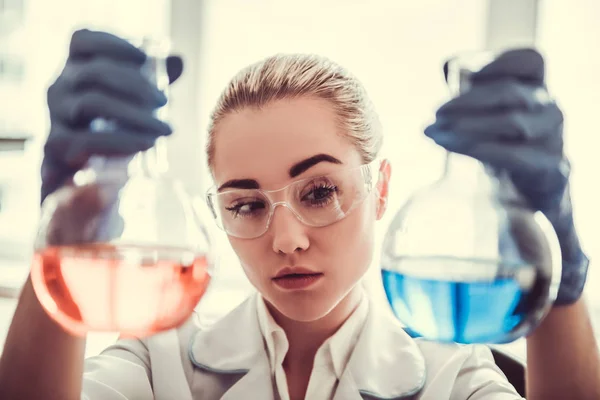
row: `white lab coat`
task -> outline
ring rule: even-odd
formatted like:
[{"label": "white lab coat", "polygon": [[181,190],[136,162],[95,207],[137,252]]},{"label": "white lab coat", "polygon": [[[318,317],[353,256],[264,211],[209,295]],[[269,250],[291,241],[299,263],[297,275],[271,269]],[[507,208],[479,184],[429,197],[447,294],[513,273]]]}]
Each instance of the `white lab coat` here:
[{"label": "white lab coat", "polygon": [[[269,363],[258,321],[255,299],[251,297],[212,326],[202,327],[197,318],[193,317],[180,328],[142,339],[121,339],[97,356],[87,359],[84,374],[82,400],[265,400],[276,399]],[[374,307],[370,307],[368,316],[348,365],[339,382],[334,400],[405,400],[515,400],[521,398],[494,363],[490,350],[484,346],[468,346],[434,343],[409,337],[394,318]]]}]

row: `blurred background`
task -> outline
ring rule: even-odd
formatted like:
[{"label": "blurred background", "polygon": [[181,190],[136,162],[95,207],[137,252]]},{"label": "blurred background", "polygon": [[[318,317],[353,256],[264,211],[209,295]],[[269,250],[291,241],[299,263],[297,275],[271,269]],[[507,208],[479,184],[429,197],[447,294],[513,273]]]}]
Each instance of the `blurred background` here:
[{"label": "blurred background", "polygon": [[[171,170],[199,200],[211,184],[204,157],[206,124],[213,105],[230,78],[242,67],[277,52],[306,52],[323,54],[348,68],[363,82],[380,115],[385,131],[385,152],[393,167],[390,209],[379,225],[379,240],[384,233],[392,216],[412,192],[441,176],[443,155],[422,133],[437,108],[449,95],[441,73],[444,60],[459,52],[535,45],[546,56],[549,88],[558,99],[566,116],[566,145],[573,164],[572,188],[576,222],[584,248],[592,261],[586,295],[596,323],[600,325],[600,273],[594,263],[600,256],[600,221],[598,181],[599,161],[594,156],[600,133],[595,117],[600,107],[600,3],[596,0],[441,0],[402,1],[394,0],[307,0],[301,1],[277,0],[55,0],[0,0],[0,346],[8,329],[20,287],[27,273],[39,211],[39,169],[43,143],[48,131],[45,91],[63,67],[72,31],[79,28],[101,29],[128,36],[150,35],[170,37],[175,51],[185,57],[185,73],[171,91],[171,116],[176,134],[168,141]],[[252,290],[222,234],[215,232],[220,258],[217,277],[199,308],[215,318],[240,303]],[[97,353],[116,336],[95,334],[88,343],[88,354]],[[375,264],[369,285],[386,308]],[[522,342],[510,347],[522,355]]]}]

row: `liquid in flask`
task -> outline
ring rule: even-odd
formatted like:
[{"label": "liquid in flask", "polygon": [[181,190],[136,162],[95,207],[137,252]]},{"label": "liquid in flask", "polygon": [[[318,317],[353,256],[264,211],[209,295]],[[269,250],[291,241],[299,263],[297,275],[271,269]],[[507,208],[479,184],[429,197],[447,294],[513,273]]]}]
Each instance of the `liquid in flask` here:
[{"label": "liquid in flask", "polygon": [[[541,212],[531,209],[518,193],[505,171],[496,170],[468,156],[447,152],[444,173],[441,179],[413,194],[395,216],[384,238],[381,261],[382,282],[389,303],[396,316],[412,334],[436,341],[466,343],[508,343],[528,334],[544,319],[556,297],[561,275],[561,256],[557,237],[551,225]],[[494,55],[487,53],[478,53],[465,57],[458,57],[448,64],[448,82],[454,96],[470,88],[469,76],[489,63]]]},{"label": "liquid in flask", "polygon": [[[79,336],[91,331],[119,332],[124,336],[144,336],[177,327],[189,317],[207,289],[214,266],[209,238],[202,216],[195,208],[190,197],[180,182],[170,177],[166,155],[166,138],[159,138],[153,148],[130,156],[93,156],[85,167],[69,182],[46,198],[43,204],[31,272],[31,280],[38,299],[47,313],[68,332]],[[168,48],[163,41],[144,41],[144,49],[149,56],[142,73],[166,95],[169,83],[166,67]],[[114,122],[97,119],[91,125],[119,129]],[[159,118],[166,118],[166,106],[156,111]]]}]

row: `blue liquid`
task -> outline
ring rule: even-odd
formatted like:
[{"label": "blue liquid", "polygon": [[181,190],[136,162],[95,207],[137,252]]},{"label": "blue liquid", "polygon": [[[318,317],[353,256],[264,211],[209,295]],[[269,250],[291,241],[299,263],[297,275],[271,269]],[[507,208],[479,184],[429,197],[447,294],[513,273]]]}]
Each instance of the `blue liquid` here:
[{"label": "blue liquid", "polygon": [[[549,284],[538,276],[527,288],[514,277],[506,277],[489,280],[477,280],[455,281],[424,278],[406,275],[383,269],[382,274],[383,283],[387,298],[397,318],[415,335],[442,342],[473,343],[504,343],[512,341],[530,331],[541,317],[542,311],[548,304],[547,296]],[[436,260],[448,264],[449,270],[452,266],[452,260]],[[425,260],[412,259],[412,263],[420,263]]]}]

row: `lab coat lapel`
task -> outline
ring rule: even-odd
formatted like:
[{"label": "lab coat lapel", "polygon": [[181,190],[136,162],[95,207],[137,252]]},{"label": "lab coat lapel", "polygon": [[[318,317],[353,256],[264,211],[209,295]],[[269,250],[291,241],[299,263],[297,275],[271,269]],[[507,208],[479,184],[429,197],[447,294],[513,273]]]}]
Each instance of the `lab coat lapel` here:
[{"label": "lab coat lapel", "polygon": [[[424,385],[426,373],[424,358],[418,346],[392,315],[384,310],[379,310],[371,304],[365,324],[346,368],[341,376],[333,400],[355,400],[370,399],[405,400],[417,398]],[[252,399],[270,400],[276,398],[268,358],[258,320],[256,304],[257,298],[253,296],[212,326],[201,330],[192,339],[189,354],[193,364],[208,375],[216,377],[220,383],[219,396],[215,397],[223,400]],[[229,379],[236,375],[241,377],[237,379]]]},{"label": "lab coat lapel", "polygon": [[221,400],[258,399],[275,399],[274,395],[273,384],[271,377],[269,362],[265,352],[262,357],[259,358],[254,366],[236,383],[224,394]]},{"label": "lab coat lapel", "polygon": [[[274,395],[269,362],[258,320],[256,304],[256,296],[252,296],[212,326],[200,329],[191,342],[189,354],[192,362],[196,367],[210,374],[222,377],[221,381],[224,383],[222,400],[234,400],[247,398],[258,399],[273,399]],[[236,375],[242,376],[237,380],[229,378]]]},{"label": "lab coat lapel", "polygon": [[379,309],[370,304],[369,314],[347,367],[340,380],[335,400],[358,399],[377,399],[404,400],[416,398],[424,386],[426,374],[425,360],[417,344],[404,330],[395,318],[388,312]]},{"label": "lab coat lapel", "polygon": [[333,400],[364,400],[355,382],[350,369],[347,368],[340,379],[336,390],[334,395]]}]

